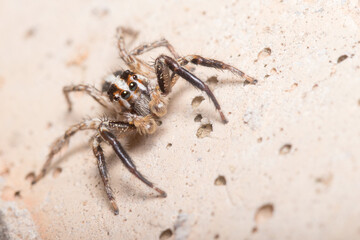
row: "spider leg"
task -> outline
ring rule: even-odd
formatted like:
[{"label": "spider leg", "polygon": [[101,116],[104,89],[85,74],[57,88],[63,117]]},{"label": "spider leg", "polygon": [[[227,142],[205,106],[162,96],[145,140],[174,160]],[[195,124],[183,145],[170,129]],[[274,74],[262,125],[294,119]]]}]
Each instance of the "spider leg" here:
[{"label": "spider leg", "polygon": [[[137,56],[150,51],[156,48],[162,47],[166,47],[171,54],[172,54],[175,59],[180,59],[180,55],[176,52],[174,48],[166,39],[162,38],[161,40],[155,41],[151,43],[146,43],[137,47],[130,52],[130,55]],[[178,76],[174,76],[176,75],[174,73],[171,77],[172,81],[172,85],[174,85],[178,78]],[[135,57],[137,60],[141,62],[141,64],[147,65],[150,69],[153,69],[153,67],[145,62],[142,61],[136,57]]]},{"label": "spider leg", "polygon": [[107,169],[104,155],[103,150],[100,144],[102,142],[102,138],[98,135],[96,135],[93,140],[93,146],[92,146],[95,157],[96,155],[98,166],[99,172],[105,187],[106,192],[109,200],[111,204],[115,215],[119,215],[119,210],[117,204],[116,204],[114,195],[109,182],[108,170]]},{"label": "spider leg", "polygon": [[164,94],[168,94],[170,92],[173,85],[172,82],[172,78],[169,73],[169,70],[178,75],[190,83],[195,87],[205,92],[214,104],[216,109],[217,109],[224,124],[228,122],[224,115],[218,102],[216,98],[212,92],[206,84],[197,77],[184,68],[180,66],[178,62],[170,57],[165,55],[160,55],[155,61],[155,71],[157,76],[158,82],[160,89]]},{"label": "spider leg", "polygon": [[118,43],[117,43],[119,51],[119,55],[122,60],[127,64],[132,71],[133,71],[138,67],[139,63],[136,58],[127,52],[125,45],[124,35],[127,33],[127,29],[122,27],[118,27],[117,29],[117,33]]},{"label": "spider leg", "polygon": [[166,192],[154,186],[154,184],[145,178],[137,169],[129,155],[126,152],[120,143],[116,138],[114,134],[109,131],[104,125],[103,125],[99,127],[99,132],[101,136],[105,141],[111,145],[116,154],[131,173],[133,174],[144,183],[148,186],[152,188],[159,193],[161,197],[165,197],[167,196]]},{"label": "spider leg", "polygon": [[121,58],[127,65],[132,66],[134,64],[135,60],[135,58],[133,56],[129,55],[125,47],[125,43],[121,28],[118,28],[118,42],[119,54]]},{"label": "spider leg", "polygon": [[243,78],[248,82],[252,84],[256,84],[257,82],[258,81],[254,78],[249,76],[242,71],[230,65],[214,59],[209,59],[202,57],[198,55],[189,55],[184,57],[183,57],[177,62],[179,62],[181,66],[185,66],[186,64],[190,63],[207,67],[209,67],[222,70],[227,70]]},{"label": "spider leg", "polygon": [[56,154],[68,144],[71,136],[72,136],[79,131],[82,130],[97,129],[102,121],[98,119],[91,119],[93,120],[88,120],[84,121],[72,126],[67,130],[66,131],[64,135],[55,140],[55,141],[50,148],[50,151],[47,157],[47,159],[42,168],[40,172],[35,178],[32,182],[32,184],[34,184],[44,177],[50,166],[53,158]]},{"label": "spider leg", "polygon": [[[162,39],[149,44],[144,44],[139,46],[130,52],[130,53],[126,50],[124,37],[125,34],[129,34],[129,31],[133,32],[135,31],[120,27],[117,28],[118,44],[120,58],[129,66],[129,68],[133,71],[149,77],[150,78],[154,78],[153,71],[153,67],[135,56],[142,54],[151,50],[155,48],[162,47],[166,47],[176,59],[180,58],[179,54],[175,51],[173,47],[166,39]],[[130,34],[133,35],[135,34]]]},{"label": "spider leg", "polygon": [[89,95],[96,101],[101,105],[106,108],[108,108],[107,99],[104,95],[102,95],[101,91],[100,91],[93,86],[89,85],[79,84],[81,85],[74,85],[66,86],[63,88],[63,92],[65,96],[68,106],[68,110],[71,111],[72,109],[72,103],[70,99],[69,94],[71,92],[84,92]]},{"label": "spider leg", "polygon": [[163,38],[159,40],[151,43],[147,43],[139,46],[134,49],[130,52],[130,55],[136,56],[150,51],[156,48],[162,47],[166,47],[169,51],[174,57],[175,59],[179,59],[180,57],[180,55],[176,52],[174,48],[166,39]]},{"label": "spider leg", "polygon": [[125,46],[125,43],[123,35],[123,28],[119,28],[117,29],[118,33],[118,40],[119,56],[132,71],[139,73],[142,75],[149,76],[149,77],[153,74],[152,72],[153,70],[150,65],[149,65],[138,59],[134,56],[128,53]]}]

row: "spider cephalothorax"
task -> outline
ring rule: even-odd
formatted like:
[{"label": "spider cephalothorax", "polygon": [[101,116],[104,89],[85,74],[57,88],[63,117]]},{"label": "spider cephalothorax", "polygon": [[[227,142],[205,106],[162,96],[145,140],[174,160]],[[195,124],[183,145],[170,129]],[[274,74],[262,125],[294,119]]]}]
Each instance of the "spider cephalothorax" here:
[{"label": "spider cephalothorax", "polygon": [[[119,213],[110,185],[103,150],[100,143],[105,142],[112,146],[113,150],[129,171],[148,186],[157,191],[164,198],[167,194],[145,178],[136,168],[133,162],[116,137],[120,133],[125,134],[136,131],[141,134],[151,134],[155,132],[159,119],[167,113],[167,97],[178,79],[181,78],[187,81],[196,88],[206,93],[219,113],[223,123],[228,123],[215,96],[206,84],[186,69],[185,65],[190,63],[207,67],[230,71],[243,78],[248,82],[255,84],[256,80],[236,68],[217,60],[204,58],[198,55],[189,55],[182,58],[165,39],[142,45],[129,52],[126,50],[122,32],[133,32],[119,27],[118,45],[120,52],[120,57],[130,69],[125,71],[119,70],[106,77],[101,91],[91,85],[73,85],[64,87],[63,91],[70,111],[72,110],[72,104],[69,97],[69,92],[80,91],[85,92],[114,115],[114,119],[96,118],[81,122],[70,127],[65,133],[53,143],[45,163],[41,171],[34,179],[34,184],[44,177],[50,166],[53,158],[69,141],[71,136],[81,130],[95,130],[92,140],[92,146],[94,154],[97,158],[99,171],[103,181],[107,195],[112,205],[115,214]],[[161,55],[156,58],[154,67],[141,60],[137,56],[158,47],[166,47],[173,56]]]},{"label": "spider cephalothorax", "polygon": [[107,93],[111,102],[118,102],[121,109],[134,112],[139,115],[144,116],[151,114],[149,107],[148,107],[150,100],[149,89],[148,91],[147,84],[142,80],[146,79],[144,77],[136,74],[127,70],[118,75],[115,73],[106,77],[105,84],[109,86]]}]

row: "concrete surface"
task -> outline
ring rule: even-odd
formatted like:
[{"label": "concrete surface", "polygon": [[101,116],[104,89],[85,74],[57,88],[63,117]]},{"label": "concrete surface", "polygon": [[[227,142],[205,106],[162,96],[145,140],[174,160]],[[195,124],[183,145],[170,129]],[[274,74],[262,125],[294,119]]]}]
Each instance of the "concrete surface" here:
[{"label": "concrete surface", "polygon": [[[360,235],[360,123],[360,13],[358,1],[279,1],[173,1],[43,1],[20,1],[0,1],[0,105],[1,119],[0,156],[0,235],[2,239],[280,239],[358,239]],[[74,112],[68,115],[61,87],[69,84],[90,83],[100,87],[101,80],[106,74],[122,65],[117,54],[115,32],[116,26],[126,26],[139,30],[140,34],[132,46],[166,37],[182,55],[193,53],[226,61],[260,80],[258,84],[244,86],[242,80],[228,73],[197,67],[195,73],[211,85],[229,120],[228,125],[223,125],[207,97],[183,81],[179,81],[171,97],[171,103],[162,125],[153,136],[134,138],[128,142],[128,152],[145,175],[168,193],[168,198],[161,199],[131,175],[113,155],[106,147],[112,185],[121,212],[114,217],[107,199],[88,140],[92,133],[85,132],[75,136],[68,148],[59,155],[52,171],[34,187],[29,186],[33,173],[38,172],[44,161],[50,144],[71,125],[89,116],[100,116],[103,111],[91,98],[80,94],[74,94]],[[144,55],[142,59],[151,62],[164,49]]]}]

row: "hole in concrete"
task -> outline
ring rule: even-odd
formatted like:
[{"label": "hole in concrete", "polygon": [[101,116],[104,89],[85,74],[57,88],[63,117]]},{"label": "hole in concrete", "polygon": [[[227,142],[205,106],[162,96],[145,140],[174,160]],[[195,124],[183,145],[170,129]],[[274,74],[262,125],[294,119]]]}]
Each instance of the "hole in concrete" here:
[{"label": "hole in concrete", "polygon": [[31,172],[27,174],[25,178],[25,180],[32,182],[33,181],[35,177],[35,173],[33,172]]},{"label": "hole in concrete", "polygon": [[226,178],[224,176],[220,175],[215,179],[214,184],[214,185],[219,186],[226,185]]},{"label": "hole in concrete", "polygon": [[283,155],[286,154],[287,154],[291,151],[292,145],[290,144],[285,144],[280,148],[279,153]]},{"label": "hole in concrete", "polygon": [[5,169],[0,170],[0,176],[5,176],[9,175],[10,171],[11,170],[7,167],[3,168]]},{"label": "hole in concrete", "polygon": [[349,57],[346,55],[342,55],[337,59],[337,63],[339,63],[343,61]]},{"label": "hole in concrete", "polygon": [[58,167],[54,169],[53,173],[53,177],[55,178],[59,176],[62,171],[62,168]]},{"label": "hole in concrete", "polygon": [[258,55],[258,59],[262,59],[267,57],[271,55],[271,51],[272,52],[270,48],[265,48],[259,52]]},{"label": "hole in concrete", "polygon": [[15,197],[17,198],[21,198],[21,194],[20,189],[18,192],[17,190],[14,194]]},{"label": "hole in concrete", "polygon": [[214,239],[219,239],[220,235],[219,234],[215,234]]},{"label": "hole in concrete", "polygon": [[263,139],[261,138],[263,137],[261,137],[256,140],[258,141],[256,142],[261,143]]},{"label": "hole in concrete", "polygon": [[255,222],[258,224],[260,224],[268,220],[273,216],[274,208],[273,204],[269,203],[267,204],[265,204],[258,208],[255,214]]},{"label": "hole in concrete", "polygon": [[192,104],[193,109],[197,108],[203,100],[204,100],[206,99],[202,96],[196,96],[192,101],[191,106]]},{"label": "hole in concrete", "polygon": [[172,143],[168,143],[166,147],[168,150],[171,146],[172,148]]},{"label": "hole in concrete", "polygon": [[258,229],[255,225],[252,229],[252,231],[251,231],[253,234],[257,232],[258,230]]},{"label": "hole in concrete", "polygon": [[[195,118],[194,119],[195,122],[201,122],[202,119],[202,115],[201,114],[197,114]],[[360,100],[359,99],[359,101],[360,101]]]},{"label": "hole in concrete", "polygon": [[217,85],[219,81],[216,76],[211,76],[213,77],[208,78],[207,82],[209,86],[209,87],[213,88]]},{"label": "hole in concrete", "polygon": [[298,87],[298,83],[293,83],[290,87],[289,89],[285,90],[285,92],[290,92],[294,90]]},{"label": "hole in concrete", "polygon": [[201,125],[199,129],[197,131],[196,136],[199,138],[204,138],[210,136],[210,134],[213,130],[212,124],[203,124],[205,125]]},{"label": "hole in concrete", "polygon": [[33,28],[30,28],[25,32],[24,37],[26,39],[33,37],[36,33],[36,31],[37,31],[35,27],[31,27]]},{"label": "hole in concrete", "polygon": [[316,178],[315,181],[316,183],[320,183],[325,185],[326,186],[330,186],[332,182],[333,178],[333,174],[331,173],[327,173],[329,174],[326,174],[322,176]]},{"label": "hole in concrete", "polygon": [[276,68],[272,68],[270,72],[272,74],[277,74],[278,73]]},{"label": "hole in concrete", "polygon": [[53,126],[53,123],[52,122],[48,122],[46,125],[46,128],[49,129]]},{"label": "hole in concrete", "polygon": [[161,240],[165,240],[170,238],[173,234],[171,229],[167,229],[163,231],[160,235],[159,239]]}]

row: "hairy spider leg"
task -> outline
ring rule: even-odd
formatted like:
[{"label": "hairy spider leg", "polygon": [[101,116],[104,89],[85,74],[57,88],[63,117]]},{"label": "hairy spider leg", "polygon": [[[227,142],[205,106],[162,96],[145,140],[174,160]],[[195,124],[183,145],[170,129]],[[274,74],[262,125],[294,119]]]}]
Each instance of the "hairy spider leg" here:
[{"label": "hairy spider leg", "polygon": [[179,62],[181,66],[185,66],[186,64],[190,63],[207,67],[223,70],[227,70],[232,72],[232,73],[237,75],[243,78],[248,82],[252,84],[256,84],[257,80],[254,78],[249,76],[242,71],[230,65],[214,59],[209,59],[202,57],[198,55],[190,55],[183,57],[177,62]]},{"label": "hairy spider leg", "polygon": [[132,37],[131,41],[130,42],[131,45],[137,38],[139,34],[139,31],[136,30],[130,27],[125,27],[119,26],[119,28],[118,26],[116,30],[118,34],[119,33],[120,33],[124,35],[126,34],[128,36]]},{"label": "hairy spider leg", "polygon": [[179,59],[180,57],[180,55],[176,52],[174,48],[166,39],[162,38],[162,39],[155,41],[151,43],[146,43],[139,46],[134,49],[130,52],[130,55],[134,55],[135,56],[140,55],[144,53],[148,52],[156,48],[162,47],[166,47],[169,51],[174,57],[175,59]]},{"label": "hairy spider leg", "polygon": [[111,145],[116,154],[131,173],[133,174],[144,183],[148,186],[152,188],[159,193],[161,197],[165,197],[167,196],[166,192],[154,186],[154,184],[148,180],[137,170],[135,165],[130,157],[116,138],[114,134],[109,131],[106,127],[107,126],[100,126],[99,131],[101,136],[107,143]]},{"label": "hairy spider leg", "polygon": [[81,85],[74,85],[66,86],[63,88],[63,92],[65,96],[68,106],[68,111],[71,111],[72,109],[72,103],[70,99],[69,94],[71,92],[84,92],[89,95],[96,101],[101,105],[106,108],[108,108],[109,107],[107,103],[107,97],[102,94],[101,91],[100,91],[93,86],[89,85],[79,84]]},{"label": "hairy spider leg", "polygon": [[[176,52],[173,46],[164,38],[150,43],[146,43],[139,46],[134,49],[129,53],[127,51],[125,46],[124,35],[134,31],[130,29],[125,29],[120,26],[117,30],[118,38],[118,42],[119,54],[121,58],[129,67],[133,71],[135,71],[141,74],[149,77],[153,77],[152,72],[153,74],[153,67],[149,64],[136,57],[137,56],[152,50],[156,48],[162,47],[166,47],[169,51],[176,59],[180,59],[180,55]],[[141,65],[145,67],[145,71],[141,69]]]},{"label": "hairy spider leg", "polygon": [[47,159],[42,168],[41,171],[35,178],[32,182],[32,184],[34,184],[44,177],[48,170],[51,164],[52,160],[55,155],[56,154],[68,144],[71,136],[72,136],[76,133],[81,130],[98,129],[101,123],[101,119],[93,119],[89,120],[86,120],[70,127],[71,128],[67,129],[64,135],[55,140],[55,142],[51,145],[49,155],[48,153]]},{"label": "hairy spider leg", "polygon": [[[175,59],[180,59],[180,55],[176,52],[173,46],[164,38],[160,39],[151,43],[146,43],[137,47],[130,52],[130,55],[137,56],[150,51],[156,48],[162,47],[166,47],[171,54],[172,54]],[[172,86],[175,84],[178,78],[178,76],[174,76],[176,75],[174,73],[171,77]],[[144,62],[142,63],[147,65],[152,69],[154,69],[150,65]],[[142,62],[140,59],[136,58],[137,60]]]},{"label": "hairy spider leg", "polygon": [[219,113],[224,124],[228,122],[224,115],[218,102],[216,98],[212,92],[206,84],[194,75],[187,70],[180,66],[178,62],[170,57],[165,55],[160,55],[155,61],[155,70],[157,77],[159,86],[161,90],[165,95],[170,93],[172,86],[171,81],[171,77],[169,73],[169,69],[174,73],[178,75],[190,83],[195,87],[205,92],[212,101]]},{"label": "hairy spider leg", "polygon": [[[126,33],[127,32],[123,30],[125,29],[121,27],[117,28],[118,41],[117,46],[118,44],[119,54],[120,58],[124,61],[126,65],[128,65],[131,70],[139,73],[146,76],[150,76],[153,70],[150,65],[149,65],[132,55],[128,53],[126,49],[124,37],[124,33]],[[145,70],[142,69],[141,66],[145,67]]]},{"label": "hairy spider leg", "polygon": [[132,65],[135,63],[135,60],[133,56],[129,55],[125,47],[124,34],[125,33],[124,28],[120,27],[117,28],[117,33],[118,43],[117,43],[119,51],[119,54],[121,58],[127,65],[135,67],[135,66]]},{"label": "hairy spider leg", "polygon": [[119,209],[115,201],[115,198],[109,182],[108,170],[107,169],[104,155],[103,150],[101,146],[102,139],[98,133],[94,138],[93,141],[93,147],[92,145],[94,155],[96,156],[98,165],[99,172],[105,187],[106,193],[111,204],[115,215],[119,215]]}]

